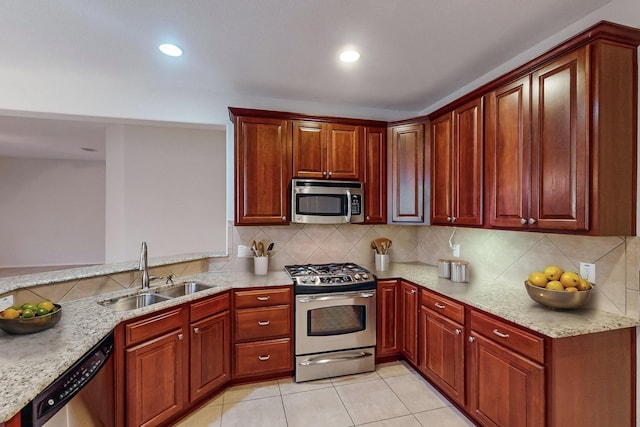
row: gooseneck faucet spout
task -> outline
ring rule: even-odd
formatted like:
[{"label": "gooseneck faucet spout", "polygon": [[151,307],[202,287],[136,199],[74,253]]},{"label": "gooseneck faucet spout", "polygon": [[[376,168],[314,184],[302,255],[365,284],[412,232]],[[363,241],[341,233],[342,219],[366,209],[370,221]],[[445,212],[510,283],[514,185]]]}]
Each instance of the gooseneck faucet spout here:
[{"label": "gooseneck faucet spout", "polygon": [[139,271],[143,271],[142,278],[142,289],[149,289],[149,276],[148,272],[147,251],[147,245],[145,241],[143,241],[142,244],[140,256]]}]

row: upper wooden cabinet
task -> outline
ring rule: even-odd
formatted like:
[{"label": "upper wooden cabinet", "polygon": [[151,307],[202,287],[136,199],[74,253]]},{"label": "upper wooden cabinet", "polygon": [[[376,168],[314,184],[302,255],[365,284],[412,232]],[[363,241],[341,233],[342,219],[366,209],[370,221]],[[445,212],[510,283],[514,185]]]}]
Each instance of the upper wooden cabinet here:
[{"label": "upper wooden cabinet", "polygon": [[364,130],[365,154],[364,180],[365,194],[365,223],[370,224],[383,224],[387,222],[387,151],[386,128],[380,127],[366,127]]},{"label": "upper wooden cabinet", "polygon": [[483,126],[482,99],[478,98],[431,121],[431,166],[431,223],[435,225],[443,224],[464,225],[482,225],[483,145]]},{"label": "upper wooden cabinet", "polygon": [[392,126],[390,131],[391,139],[391,165],[392,185],[390,194],[392,206],[392,222],[424,222],[424,212],[425,152],[424,123],[411,123]]},{"label": "upper wooden cabinet", "polygon": [[291,179],[291,122],[283,119],[234,116],[235,132],[235,225],[288,224],[290,215],[290,200],[289,187]]},{"label": "upper wooden cabinet", "polygon": [[493,90],[487,97],[486,132],[486,201],[488,222],[491,227],[502,227],[583,232],[594,235],[635,235],[636,165],[636,82],[636,46],[597,40],[545,63],[528,74]]},{"label": "upper wooden cabinet", "polygon": [[361,180],[361,156],[363,140],[362,135],[363,130],[361,126],[309,121],[295,121],[293,128],[293,168],[294,176],[298,178]]}]

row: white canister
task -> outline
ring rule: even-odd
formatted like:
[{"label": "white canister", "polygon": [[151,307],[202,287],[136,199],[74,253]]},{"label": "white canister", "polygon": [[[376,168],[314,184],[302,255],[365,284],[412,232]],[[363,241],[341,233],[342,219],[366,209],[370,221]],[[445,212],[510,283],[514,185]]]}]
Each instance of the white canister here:
[{"label": "white canister", "polygon": [[261,257],[254,257],[254,274],[257,275],[266,275],[268,271],[268,263],[269,257],[267,256],[263,256]]},{"label": "white canister", "polygon": [[389,267],[390,262],[389,255],[387,254],[383,254],[375,253],[375,267],[377,271],[387,271]]}]

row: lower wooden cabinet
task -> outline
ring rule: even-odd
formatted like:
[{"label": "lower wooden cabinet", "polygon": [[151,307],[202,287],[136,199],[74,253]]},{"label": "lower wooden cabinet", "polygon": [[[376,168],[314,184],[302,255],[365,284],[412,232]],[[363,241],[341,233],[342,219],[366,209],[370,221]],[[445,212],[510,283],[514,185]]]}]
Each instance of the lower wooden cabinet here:
[{"label": "lower wooden cabinet", "polygon": [[234,295],[234,336],[233,379],[239,378],[244,381],[272,376],[290,374],[293,370],[293,325],[292,292],[291,286],[243,290],[235,290]]},{"label": "lower wooden cabinet", "polygon": [[423,289],[421,293],[421,303],[419,327],[419,356],[418,369],[433,382],[437,384],[450,398],[461,405],[465,405],[465,344],[464,307],[461,305],[428,292]]},{"label": "lower wooden cabinet", "polygon": [[377,324],[376,337],[376,359],[392,358],[400,355],[400,346],[401,332],[398,327],[400,306],[399,301],[398,284],[398,280],[378,280],[377,287],[377,315],[376,320]]},{"label": "lower wooden cabinet", "polygon": [[126,426],[154,426],[163,424],[183,413],[201,398],[209,395],[230,380],[231,370],[231,323],[229,307],[231,301],[227,292],[127,322],[122,329],[124,337],[116,340],[124,344],[124,357],[116,356],[116,360],[121,360],[123,367],[119,369],[119,378],[123,378],[124,408],[117,410],[125,414],[117,416]]},{"label": "lower wooden cabinet", "polygon": [[401,352],[406,359],[413,364],[416,365],[418,361],[418,318],[419,300],[418,287],[412,283],[402,280],[399,287],[401,306],[400,322],[401,328]]}]

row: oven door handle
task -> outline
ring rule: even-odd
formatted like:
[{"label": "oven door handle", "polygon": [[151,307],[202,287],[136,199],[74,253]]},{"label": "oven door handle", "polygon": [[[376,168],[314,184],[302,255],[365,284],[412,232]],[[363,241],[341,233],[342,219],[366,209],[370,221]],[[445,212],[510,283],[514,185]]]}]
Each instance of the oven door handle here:
[{"label": "oven door handle", "polygon": [[301,303],[306,303],[320,301],[325,301],[347,299],[354,298],[371,298],[376,294],[372,292],[363,292],[356,294],[337,294],[333,295],[313,296],[308,296],[300,297],[296,300]]},{"label": "oven door handle", "polygon": [[346,354],[338,356],[331,356],[308,359],[299,363],[299,365],[304,366],[316,365],[323,364],[359,359],[373,356],[373,353],[361,351],[356,353]]}]

